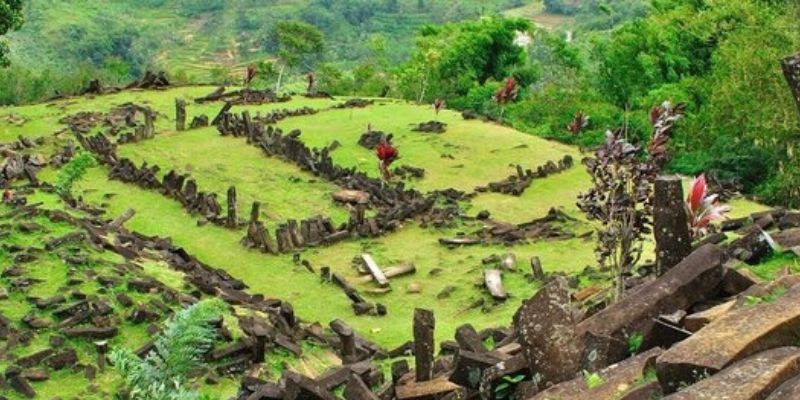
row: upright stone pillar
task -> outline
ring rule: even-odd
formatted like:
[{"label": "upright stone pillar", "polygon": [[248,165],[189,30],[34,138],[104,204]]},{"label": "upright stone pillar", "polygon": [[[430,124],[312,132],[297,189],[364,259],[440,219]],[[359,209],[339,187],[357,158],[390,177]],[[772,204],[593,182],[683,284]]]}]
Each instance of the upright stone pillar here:
[{"label": "upright stone pillar", "polygon": [[654,235],[656,243],[656,264],[658,275],[662,275],[690,254],[692,250],[692,243],[689,231],[688,218],[684,203],[682,181],[679,176],[660,176],[655,181],[653,210],[654,224]]},{"label": "upright stone pillar", "polygon": [[236,203],[237,196],[235,187],[231,186],[227,192],[227,218],[226,225],[230,228],[236,228],[238,224],[237,216]]},{"label": "upright stone pillar", "polygon": [[415,309],[413,320],[414,350],[415,360],[416,381],[421,382],[428,381],[432,379],[435,346],[434,337],[435,321],[433,311],[424,309]]},{"label": "upright stone pillar", "polygon": [[148,139],[154,137],[154,117],[155,119],[154,112],[148,109],[144,111],[145,122],[144,133],[144,137]]},{"label": "upright stone pillar", "polygon": [[176,131],[184,131],[186,124],[186,104],[184,99],[176,99]]}]

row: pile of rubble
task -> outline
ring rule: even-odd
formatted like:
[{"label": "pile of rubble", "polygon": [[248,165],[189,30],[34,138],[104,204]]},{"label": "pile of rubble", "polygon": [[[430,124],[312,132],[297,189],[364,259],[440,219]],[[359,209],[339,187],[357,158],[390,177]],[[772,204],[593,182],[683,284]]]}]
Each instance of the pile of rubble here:
[{"label": "pile of rubble", "polygon": [[364,108],[373,104],[375,101],[373,100],[357,98],[347,99],[345,102],[333,106],[333,108],[339,109],[352,108]]},{"label": "pile of rubble", "polygon": [[160,71],[156,73],[149,70],[147,70],[141,79],[133,81],[126,86],[125,89],[165,89],[170,87],[170,83],[164,71]]},{"label": "pile of rubble", "polygon": [[472,234],[439,239],[440,244],[448,246],[457,246],[491,244],[510,244],[521,243],[531,240],[566,240],[574,238],[575,234],[560,228],[558,225],[575,220],[558,209],[550,209],[547,216],[519,224],[515,224],[489,219],[484,220],[481,228]]},{"label": "pile of rubble", "polygon": [[486,186],[474,188],[476,192],[492,192],[508,194],[519,196],[533,183],[534,179],[542,179],[554,174],[562,172],[573,167],[574,163],[573,158],[569,155],[565,155],[562,159],[557,162],[549,161],[545,164],[538,167],[533,171],[529,169],[525,170],[521,165],[516,166],[517,173],[499,182],[491,182]]},{"label": "pile of rubble", "polygon": [[220,87],[213,92],[203,97],[197,98],[194,101],[199,104],[217,101],[223,101],[228,102],[234,105],[255,105],[268,103],[287,102],[291,100],[291,96],[287,95],[280,96],[270,89],[259,90],[249,89],[243,89],[226,93],[226,87]]},{"label": "pile of rubble", "polygon": [[392,134],[387,134],[382,131],[369,130],[361,135],[358,142],[359,145],[365,148],[373,150],[382,142],[385,141],[390,143],[393,136]]},{"label": "pile of rubble", "polygon": [[26,179],[34,186],[38,186],[39,182],[37,178],[37,174],[40,169],[44,167],[47,163],[41,155],[21,154],[10,151],[3,151],[4,158],[0,165],[0,187],[8,187],[14,181],[20,179]]},{"label": "pile of rubble", "polygon": [[7,154],[11,151],[12,152],[17,152],[35,148],[44,144],[46,140],[44,137],[40,137],[33,139],[33,140],[29,138],[22,135],[19,135],[16,141],[5,143],[0,143],[0,153]]},{"label": "pile of rubble", "polygon": [[442,122],[436,121],[430,121],[428,122],[420,123],[413,128],[412,131],[418,132],[431,133],[435,133],[440,134],[446,132],[447,124]]},{"label": "pile of rubble", "polygon": [[105,134],[110,136],[117,137],[117,142],[121,144],[135,142],[153,138],[155,134],[154,122],[158,117],[158,113],[149,107],[130,103],[126,103],[116,107],[107,113],[93,112],[81,112],[60,118],[59,123],[66,124],[74,134],[87,134],[100,125],[105,127]]}]

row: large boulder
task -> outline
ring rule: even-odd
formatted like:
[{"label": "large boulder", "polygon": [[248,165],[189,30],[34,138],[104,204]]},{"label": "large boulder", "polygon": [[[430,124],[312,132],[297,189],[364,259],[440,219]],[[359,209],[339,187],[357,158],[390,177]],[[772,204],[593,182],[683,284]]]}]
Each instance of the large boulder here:
[{"label": "large boulder", "polygon": [[784,382],[800,372],[800,348],[794,347],[781,347],[759,353],[736,363],[717,374],[701,381],[663,399],[665,400],[763,400]]},{"label": "large boulder", "polygon": [[578,324],[577,329],[584,336],[585,348],[584,352],[587,362],[585,368],[595,370],[620,361],[627,356],[629,338],[635,334],[642,335],[644,339],[644,349],[660,345],[658,338],[654,333],[655,319],[661,315],[668,315],[680,310],[685,310],[695,303],[713,298],[716,294],[723,276],[724,253],[719,247],[709,244],[701,247],[656,280],[641,285],[615,303]]},{"label": "large boulder", "polygon": [[687,339],[675,345],[658,358],[656,367],[660,381],[665,392],[673,392],[682,385],[690,384],[720,371],[737,361],[759,352],[773,348],[797,344],[797,334],[800,330],[800,286],[796,286],[773,302],[743,307],[726,313],[703,328]]},{"label": "large boulder", "polygon": [[555,277],[549,284],[540,290],[531,298],[525,301],[514,316],[514,327],[535,380],[542,387],[572,379],[581,369],[582,347],[576,332],[567,280],[562,277]]}]

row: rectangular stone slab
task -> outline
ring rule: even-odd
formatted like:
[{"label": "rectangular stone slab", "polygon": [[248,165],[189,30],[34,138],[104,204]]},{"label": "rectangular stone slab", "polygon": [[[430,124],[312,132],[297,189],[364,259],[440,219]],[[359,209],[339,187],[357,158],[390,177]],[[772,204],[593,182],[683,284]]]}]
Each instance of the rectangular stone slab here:
[{"label": "rectangular stone slab", "polygon": [[586,400],[615,399],[620,398],[642,378],[647,368],[652,366],[656,357],[663,351],[659,348],[655,348],[627,359],[617,364],[605,368],[597,373],[603,382],[594,388],[588,388],[584,376],[552,386],[528,400]]},{"label": "rectangular stone slab", "polygon": [[[646,342],[654,324],[654,319],[663,314],[671,314],[678,310],[685,310],[693,304],[713,296],[722,278],[724,257],[723,251],[717,246],[709,244],[701,247],[656,280],[642,285],[612,305],[583,321],[577,325],[577,331],[599,337],[612,338],[623,347],[627,347],[628,337],[637,332],[643,335]],[[604,364],[608,365],[621,360],[612,355]],[[621,354],[627,350],[623,348]]]},{"label": "rectangular stone slab", "polygon": [[800,348],[794,347],[781,347],[759,353],[734,364],[717,374],[664,398],[666,400],[762,400],[787,380],[795,376],[800,370]]},{"label": "rectangular stone slab", "polygon": [[729,312],[709,324],[684,341],[677,344],[660,356],[656,363],[659,379],[665,392],[675,391],[682,384],[695,382],[702,376],[715,374],[733,363],[756,353],[772,348],[797,344],[797,333],[800,328],[800,287],[796,286],[781,297],[771,303],[743,307]]},{"label": "rectangular stone slab", "polygon": [[461,389],[461,387],[449,381],[444,377],[424,382],[415,382],[395,387],[395,393],[398,400],[421,399],[430,398],[431,396],[442,395]]}]

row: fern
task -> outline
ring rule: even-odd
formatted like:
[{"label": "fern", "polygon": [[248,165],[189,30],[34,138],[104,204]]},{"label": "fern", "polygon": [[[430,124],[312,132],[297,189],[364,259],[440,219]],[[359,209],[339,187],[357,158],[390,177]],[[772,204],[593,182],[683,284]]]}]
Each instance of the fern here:
[{"label": "fern", "polygon": [[143,361],[132,350],[125,348],[114,349],[110,356],[119,374],[124,377],[130,389],[131,399],[162,400],[202,400],[210,398],[191,391],[185,387],[185,377],[188,372],[199,367],[202,363],[202,356],[211,350],[217,337],[211,324],[227,308],[221,300],[204,300],[179,312],[168,321],[164,330],[154,343],[155,348]]},{"label": "fern", "polygon": [[66,196],[70,195],[73,184],[81,179],[85,174],[88,168],[96,165],[96,161],[92,155],[85,151],[81,151],[70,160],[67,164],[62,167],[57,176],[55,186],[56,191],[59,195]]}]

